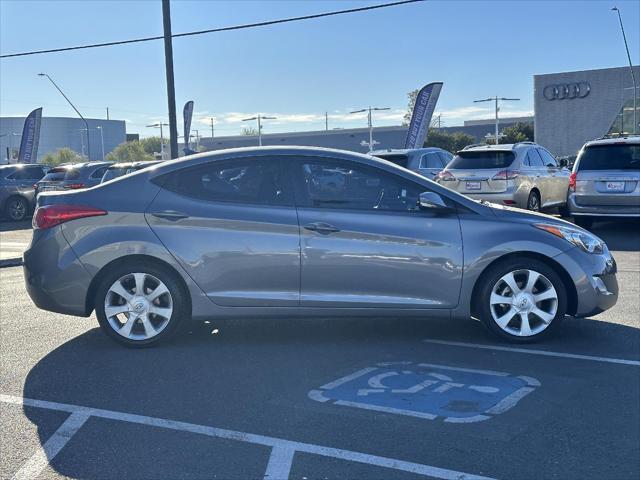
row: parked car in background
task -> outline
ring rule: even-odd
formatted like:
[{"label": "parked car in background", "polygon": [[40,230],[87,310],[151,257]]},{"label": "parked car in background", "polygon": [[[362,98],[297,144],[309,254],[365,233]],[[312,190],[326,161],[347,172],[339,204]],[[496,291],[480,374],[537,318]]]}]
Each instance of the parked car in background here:
[{"label": "parked car in background", "polygon": [[417,149],[395,149],[379,150],[371,152],[373,156],[387,160],[395,164],[413,171],[433,180],[438,173],[446,167],[448,163],[452,160],[453,156],[450,152],[436,147],[429,147]]},{"label": "parked car in background", "polygon": [[544,148],[532,142],[521,142],[514,144],[484,145],[475,145],[467,147],[458,153],[449,164],[435,179],[438,183],[474,199],[536,211],[551,207],[566,207],[570,171],[564,167]]},{"label": "parked car in background", "polygon": [[0,212],[7,218],[14,221],[19,221],[25,219],[33,209],[35,205],[34,184],[42,178],[48,172],[49,166],[38,164],[11,164],[0,166]]},{"label": "parked car in background", "polygon": [[102,183],[139,170],[161,163],[161,161],[144,161],[142,162],[135,162],[119,163],[115,163],[108,167],[103,176],[100,183]]},{"label": "parked car in background", "polygon": [[619,217],[640,218],[640,135],[620,138],[598,139],[585,144],[577,158],[570,177],[568,203],[569,211],[578,225],[588,228],[596,218]]},{"label": "parked car in background", "polygon": [[98,162],[91,162],[63,165],[52,168],[34,187],[36,197],[40,193],[46,191],[71,190],[86,188],[99,184],[108,167],[114,162]]},{"label": "parked car in background", "polygon": [[[566,314],[584,317],[611,308],[617,299],[616,265],[605,243],[587,231],[560,219],[474,201],[412,172],[371,156],[314,147],[258,147],[226,150],[185,157],[88,189],[69,192],[45,192],[38,197],[32,242],[24,255],[24,276],[28,293],[39,308],[77,316],[89,316],[94,309],[103,332],[122,343],[136,347],[153,344],[174,334],[191,319],[277,317],[312,317],[379,316],[433,318],[479,318],[497,335],[514,342],[537,340],[557,329]],[[344,179],[329,188],[324,179],[337,176]]]}]

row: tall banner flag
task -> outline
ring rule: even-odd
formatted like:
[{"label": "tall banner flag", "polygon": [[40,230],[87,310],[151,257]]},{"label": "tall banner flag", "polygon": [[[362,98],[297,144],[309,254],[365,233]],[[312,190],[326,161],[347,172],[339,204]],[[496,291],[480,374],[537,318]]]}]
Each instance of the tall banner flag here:
[{"label": "tall banner flag", "polygon": [[39,143],[41,121],[42,115],[42,106],[32,111],[27,117],[24,124],[22,134],[18,158],[18,163],[36,163]]},{"label": "tall banner flag", "polygon": [[190,149],[190,131],[193,113],[194,105],[194,101],[189,101],[185,103],[183,110],[184,132],[184,151],[186,155],[191,154],[196,152]]},{"label": "tall banner flag", "polygon": [[409,149],[422,148],[426,139],[428,134],[428,130],[443,83],[441,82],[436,82],[425,85],[419,92],[416,99],[405,143],[405,149]]}]

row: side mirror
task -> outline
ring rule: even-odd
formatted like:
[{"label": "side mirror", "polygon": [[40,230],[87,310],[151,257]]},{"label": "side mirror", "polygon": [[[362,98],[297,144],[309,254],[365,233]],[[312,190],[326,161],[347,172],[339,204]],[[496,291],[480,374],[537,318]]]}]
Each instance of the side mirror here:
[{"label": "side mirror", "polygon": [[449,211],[452,209],[444,201],[440,195],[434,192],[422,192],[419,196],[418,204],[419,208],[426,211],[437,212],[442,212]]}]

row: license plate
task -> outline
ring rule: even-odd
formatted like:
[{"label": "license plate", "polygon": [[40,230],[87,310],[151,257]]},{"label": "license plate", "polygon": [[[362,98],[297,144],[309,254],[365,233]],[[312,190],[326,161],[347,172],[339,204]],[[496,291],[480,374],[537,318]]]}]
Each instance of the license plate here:
[{"label": "license plate", "polygon": [[481,188],[481,182],[479,181],[467,181],[466,184],[466,189],[469,190],[480,190]]},{"label": "license plate", "polygon": [[615,192],[624,191],[625,182],[619,181],[621,182],[608,182],[606,183],[606,187],[607,191],[613,191]]}]

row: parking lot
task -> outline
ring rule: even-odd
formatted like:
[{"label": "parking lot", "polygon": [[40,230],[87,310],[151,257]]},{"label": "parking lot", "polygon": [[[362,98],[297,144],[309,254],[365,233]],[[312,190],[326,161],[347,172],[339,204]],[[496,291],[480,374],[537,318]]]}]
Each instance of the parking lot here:
[{"label": "parking lot", "polygon": [[[2,371],[0,388],[1,478],[266,478],[270,479],[393,478],[639,478],[640,468],[640,224],[610,221],[595,226],[594,232],[607,241],[619,265],[620,300],[613,309],[590,319],[567,319],[558,336],[538,345],[516,346],[500,343],[475,321],[362,319],[324,320],[244,320],[195,324],[188,334],[158,348],[134,350],[118,346],[99,331],[95,317],[81,319],[38,310],[26,294],[20,266],[0,268],[0,324]],[[0,241],[3,258],[30,241],[28,225],[3,224]]]}]

